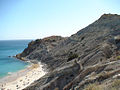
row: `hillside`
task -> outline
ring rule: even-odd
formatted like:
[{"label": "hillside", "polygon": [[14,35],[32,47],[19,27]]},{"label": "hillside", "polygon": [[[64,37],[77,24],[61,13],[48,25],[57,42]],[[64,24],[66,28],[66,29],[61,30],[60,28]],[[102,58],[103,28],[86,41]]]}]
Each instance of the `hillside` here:
[{"label": "hillside", "polygon": [[[88,90],[90,90],[85,88],[100,88],[100,90],[109,90],[113,88],[118,88],[114,90],[119,90],[120,88],[120,79],[119,81],[120,76],[119,75],[120,71],[119,66],[120,68],[120,53],[119,49],[120,45],[120,15],[114,14],[104,14],[97,20],[88,26],[79,31],[75,34],[74,34],[69,37],[67,37],[53,36],[42,39],[40,39],[30,42],[28,46],[22,53],[17,55],[16,57],[20,59],[29,60],[36,60],[46,64],[49,71],[49,73],[44,76],[25,89],[23,90],[75,90],[84,90],[82,89]],[[94,89],[97,90],[99,89]]]}]

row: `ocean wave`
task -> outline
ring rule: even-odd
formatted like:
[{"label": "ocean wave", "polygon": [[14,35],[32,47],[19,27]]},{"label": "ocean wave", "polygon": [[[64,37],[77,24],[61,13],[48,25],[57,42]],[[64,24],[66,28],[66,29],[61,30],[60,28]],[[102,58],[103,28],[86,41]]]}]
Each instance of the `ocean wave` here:
[{"label": "ocean wave", "polygon": [[13,72],[8,72],[8,75],[11,75],[12,73]]}]

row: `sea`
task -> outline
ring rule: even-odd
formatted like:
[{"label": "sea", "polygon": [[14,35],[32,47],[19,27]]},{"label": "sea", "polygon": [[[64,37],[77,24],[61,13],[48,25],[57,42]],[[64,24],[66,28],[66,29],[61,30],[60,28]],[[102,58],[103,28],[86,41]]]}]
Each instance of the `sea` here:
[{"label": "sea", "polygon": [[19,60],[11,56],[15,56],[15,55],[20,53],[26,48],[28,44],[31,40],[1,40],[0,43],[0,78],[2,78],[10,74],[14,73],[18,71],[26,68],[29,64],[29,63]]}]

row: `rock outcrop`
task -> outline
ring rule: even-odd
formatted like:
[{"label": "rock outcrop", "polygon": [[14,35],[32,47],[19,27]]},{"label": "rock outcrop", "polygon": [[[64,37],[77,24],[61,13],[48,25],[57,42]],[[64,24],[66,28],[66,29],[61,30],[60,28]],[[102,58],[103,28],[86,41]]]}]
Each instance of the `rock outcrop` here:
[{"label": "rock outcrop", "polygon": [[[49,73],[44,76],[25,89],[24,90],[76,90],[80,90],[84,89],[87,85],[92,84],[97,82],[98,84],[103,86],[103,88],[105,88],[105,83],[110,81],[113,80],[114,75],[119,74],[120,68],[119,70],[120,64],[119,58],[120,52],[120,15],[114,14],[104,14],[97,20],[93,23],[74,34],[69,37],[66,37],[54,36],[42,39],[40,39],[30,42],[28,46],[22,53],[17,55],[18,58],[25,58],[29,60],[37,60],[42,62],[43,63],[47,64],[47,68],[49,69]],[[109,86],[111,82],[108,84],[106,84],[106,86],[108,85]]]}]

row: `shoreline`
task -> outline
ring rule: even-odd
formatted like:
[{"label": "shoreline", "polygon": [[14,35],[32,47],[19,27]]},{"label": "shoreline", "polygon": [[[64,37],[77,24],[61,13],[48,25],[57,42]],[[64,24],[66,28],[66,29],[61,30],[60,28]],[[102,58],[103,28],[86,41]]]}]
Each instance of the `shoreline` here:
[{"label": "shoreline", "polygon": [[[44,65],[42,63],[38,62],[34,62],[34,60],[28,62],[31,63],[31,64],[26,67],[26,68],[12,74],[4,77],[0,79],[0,90],[2,89],[3,90],[21,90],[25,88],[31,84],[35,81],[37,80],[46,74],[47,72],[46,73],[44,69],[43,71],[43,67]],[[22,60],[16,57],[14,58],[16,58],[20,60]],[[25,62],[27,61],[29,60],[25,60]]]}]

